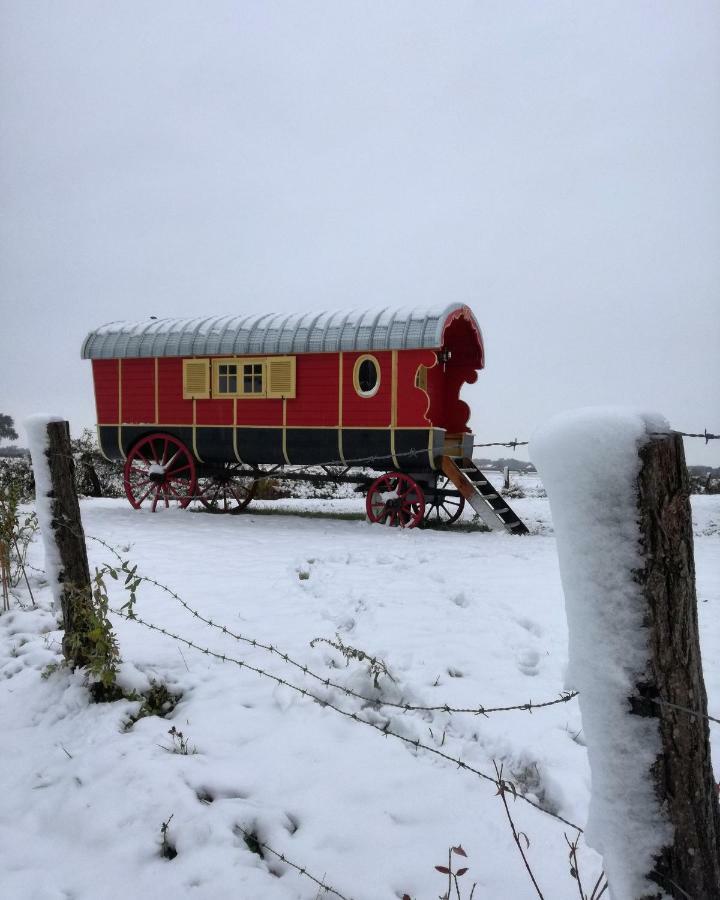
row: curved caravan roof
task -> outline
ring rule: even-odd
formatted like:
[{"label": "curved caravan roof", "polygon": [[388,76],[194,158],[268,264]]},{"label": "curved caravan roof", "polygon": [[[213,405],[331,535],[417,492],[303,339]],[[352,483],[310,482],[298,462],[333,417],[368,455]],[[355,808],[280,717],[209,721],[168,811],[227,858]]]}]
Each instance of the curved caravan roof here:
[{"label": "curved caravan roof", "polygon": [[470,307],[456,303],[430,308],[394,308],[297,314],[256,314],[244,316],[218,316],[187,319],[149,318],[139,322],[113,322],[90,332],[83,343],[82,357],[92,359],[280,354],[397,349],[437,349],[443,345],[443,333],[450,321],[462,318],[468,320],[476,331],[480,349],[483,345],[480,329]]}]

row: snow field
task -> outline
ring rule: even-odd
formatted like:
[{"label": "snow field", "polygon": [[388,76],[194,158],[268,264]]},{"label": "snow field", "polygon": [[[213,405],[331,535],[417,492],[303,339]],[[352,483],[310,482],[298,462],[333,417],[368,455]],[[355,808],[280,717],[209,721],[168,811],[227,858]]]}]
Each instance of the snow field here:
[{"label": "snow field", "polygon": [[[320,889],[278,860],[251,853],[236,826],[257,832],[261,839],[353,900],[434,899],[446,885],[433,866],[445,862],[448,845],[462,843],[469,855],[468,885],[477,880],[476,898],[523,900],[534,896],[493,785],[257,676],[198,653],[135,623],[116,619],[124,686],[144,689],[155,679],[184,696],[169,718],[149,717],[124,728],[139,703],[89,704],[81,676],[61,669],[43,680],[40,673],[59,651],[49,591],[35,581],[42,609],[14,610],[0,619],[0,682],[4,726],[0,734],[0,896],[46,900],[108,900],[133,896],[314,900]],[[475,532],[395,531],[352,521],[282,515],[214,516],[186,511],[135,512],[120,500],[91,500],[81,503],[85,531],[115,545],[142,573],[166,584],[213,621],[276,646],[324,676],[369,696],[377,694],[365,667],[323,644],[308,647],[313,637],[335,638],[383,658],[396,682],[380,681],[383,697],[430,705],[502,705],[553,699],[563,687],[568,640],[553,537],[542,533],[524,538]],[[550,809],[583,826],[589,803],[589,774],[577,700],[533,713],[509,712],[486,717],[373,709],[333,688],[325,689],[273,655],[237,642],[197,621],[165,593],[144,583],[138,591],[138,615],[221,653],[236,656],[316,693],[347,710],[432,745],[492,775],[492,759],[504,764],[504,774]],[[562,824],[518,800],[510,804],[517,826],[530,837],[529,860],[547,895],[562,900],[578,896],[568,869]],[[717,536],[697,537],[697,560],[710,709],[720,706],[720,631],[713,613],[720,594]],[[531,525],[549,521],[546,500],[530,497],[512,503]],[[169,753],[171,725],[183,733],[197,753],[185,756]],[[172,815],[168,834],[179,855],[171,861],[160,858],[160,825]],[[591,886],[599,872],[599,858],[586,847],[580,852],[584,878]],[[107,549],[88,541],[92,564],[113,561]],[[282,501],[284,509],[321,509],[329,501]],[[704,511],[700,530],[719,518],[719,503]],[[108,580],[114,605],[125,602],[120,585]],[[36,545],[30,562],[42,567],[42,551]],[[361,497],[338,504],[362,511]]]}]

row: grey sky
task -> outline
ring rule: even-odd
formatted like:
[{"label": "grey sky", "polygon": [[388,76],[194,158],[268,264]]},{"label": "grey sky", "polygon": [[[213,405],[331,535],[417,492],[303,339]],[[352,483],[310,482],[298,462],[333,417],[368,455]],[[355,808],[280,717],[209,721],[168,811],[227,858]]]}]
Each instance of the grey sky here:
[{"label": "grey sky", "polygon": [[[361,2],[45,2],[0,0],[0,201],[1,409],[19,420],[36,411],[65,414],[76,430],[95,421],[89,364],[78,357],[87,330],[118,318],[462,301],[472,305],[485,334],[487,369],[467,392],[476,433],[483,441],[523,437],[558,409],[601,403],[628,403],[659,410],[679,429],[720,429],[720,6],[715,2]],[[686,442],[689,461],[720,464],[720,445]]]}]

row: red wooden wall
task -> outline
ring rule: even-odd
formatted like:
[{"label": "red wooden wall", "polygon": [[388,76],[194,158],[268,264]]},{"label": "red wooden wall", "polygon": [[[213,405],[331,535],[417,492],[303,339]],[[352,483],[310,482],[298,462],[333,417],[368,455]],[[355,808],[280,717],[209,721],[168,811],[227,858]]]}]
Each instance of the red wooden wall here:
[{"label": "red wooden wall", "polygon": [[[157,423],[167,425],[193,425],[193,401],[183,399],[182,358],[162,358],[144,359],[92,360],[98,424],[154,424],[156,420],[156,371],[157,375]],[[449,364],[435,364],[436,356],[432,350],[397,350],[397,395],[396,426],[402,428],[423,428],[430,424],[461,432],[466,426],[469,410],[459,398],[461,384],[476,380],[477,350],[463,350],[463,344],[468,339],[467,324],[453,324],[449,337],[455,348]],[[286,425],[296,427],[336,427],[339,423],[340,358],[336,353],[296,355],[296,398],[286,401]],[[344,427],[387,428],[392,424],[392,351],[371,352],[380,365],[380,387],[373,397],[360,397],[353,387],[353,370],[357,359],[366,353],[344,352],[342,356],[342,423]],[[278,399],[237,399],[237,424],[278,427],[283,425],[283,401]],[[233,401],[226,399],[195,400],[195,424],[200,425],[233,425]],[[416,373],[420,365],[428,366],[427,393],[415,386]],[[122,374],[122,391],[119,390],[119,370]]]},{"label": "red wooden wall", "polygon": [[287,426],[334,427],[338,425],[339,402],[338,396],[339,380],[339,356],[333,353],[297,355],[296,360],[296,398],[287,402]]},{"label": "red wooden wall", "polygon": [[113,359],[105,360],[92,360],[92,366],[95,394],[97,418],[98,424],[117,424],[119,420],[119,397],[118,360]]},{"label": "red wooden wall", "polygon": [[121,402],[122,406],[121,413],[123,423],[146,423],[155,421],[155,394],[154,390],[155,368],[155,359],[122,359],[121,364],[122,392]]}]

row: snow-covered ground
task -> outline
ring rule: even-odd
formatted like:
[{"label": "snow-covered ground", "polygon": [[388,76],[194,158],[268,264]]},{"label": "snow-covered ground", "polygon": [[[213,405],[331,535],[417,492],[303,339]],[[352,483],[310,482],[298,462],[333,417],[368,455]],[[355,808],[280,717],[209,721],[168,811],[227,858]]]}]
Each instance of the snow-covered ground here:
[{"label": "snow-covered ground", "polygon": [[[41,608],[17,607],[0,617],[0,897],[21,900],[109,900],[113,898],[197,898],[201,900],[308,900],[333,895],[264,850],[264,859],[248,847],[243,832],[250,832],[347,898],[356,900],[435,899],[446,889],[447,879],[433,868],[447,862],[447,847],[461,843],[468,855],[463,898],[476,880],[475,900],[522,900],[536,896],[520,858],[494,785],[438,756],[381,733],[266,678],[209,656],[136,623],[114,618],[123,660],[120,683],[143,691],[155,680],[183,697],[167,718],[148,716],[127,727],[140,703],[90,704],[82,676],[62,669],[40,676],[58,658],[59,640],[49,589],[36,572],[31,581]],[[427,706],[500,706],[552,700],[562,692],[567,653],[565,614],[548,503],[530,477],[517,479],[529,496],[510,502],[535,532],[525,538],[470,530],[390,530],[364,523],[362,497],[337,500],[288,500],[255,504],[256,513],[227,517],[175,510],[134,511],[122,500],[83,500],[85,533],[107,541],[144,574],[168,586],[211,621],[276,647],[313,671],[363,695]],[[138,592],[137,615],[202,646],[279,676],[374,724],[428,745],[492,776],[493,761],[503,765],[504,776],[541,806],[583,826],[589,799],[589,770],[576,700],[533,712],[503,712],[486,716],[377,709],[307,676],[275,654],[236,640],[198,620],[164,591],[143,583]],[[720,713],[720,496],[693,497],[700,616],[710,712]],[[520,800],[509,802],[512,817],[531,842],[526,853],[546,898],[577,898],[563,833],[574,836],[570,827]],[[365,663],[345,659],[327,644],[309,641],[334,637],[383,659],[394,681],[380,674],[378,691]],[[581,873],[588,892],[599,873],[599,858],[580,843]],[[169,821],[167,837],[178,853],[172,860],[161,857],[161,824]],[[104,546],[88,541],[92,564],[114,561]],[[173,754],[173,726],[196,752]],[[108,579],[114,605],[125,603],[121,583]],[[43,556],[38,540],[29,561],[40,569]],[[715,759],[720,759],[720,728],[713,726]],[[333,510],[359,518],[332,518]]]}]

